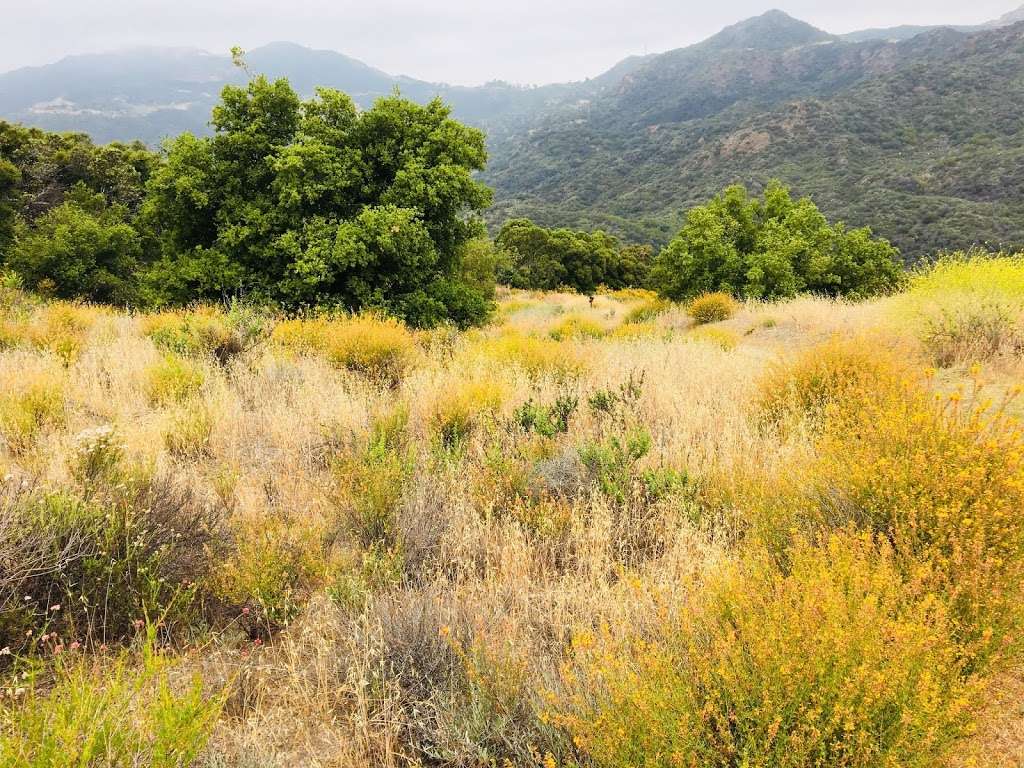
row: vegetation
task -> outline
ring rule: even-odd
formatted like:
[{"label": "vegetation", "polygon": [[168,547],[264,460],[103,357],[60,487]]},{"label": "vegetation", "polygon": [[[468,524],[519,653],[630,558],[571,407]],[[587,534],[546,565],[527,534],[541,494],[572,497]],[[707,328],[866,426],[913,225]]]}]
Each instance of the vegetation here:
[{"label": "vegetation", "polygon": [[490,203],[490,191],[471,175],[485,166],[484,135],[453,120],[439,100],[422,107],[396,96],[382,99],[363,113],[341,92],[321,89],[311,101],[301,101],[286,81],[256,77],[246,87],[226,86],[213,113],[214,137],[182,134],[159,156],[138,144],[97,147],[82,135],[57,135],[0,123],[0,262],[34,290],[46,295],[134,306],[180,305],[197,300],[220,301],[232,296],[289,307],[330,306],[354,312],[372,307],[422,327],[448,321],[463,328],[483,321],[492,310],[494,262],[475,240],[484,232],[477,214]]},{"label": "vegetation", "polygon": [[535,290],[551,290],[568,289],[591,295],[600,286],[615,289],[645,286],[652,256],[651,248],[643,246],[620,246],[618,240],[601,231],[590,233],[563,229],[547,230],[526,219],[514,219],[505,223],[496,238],[496,246],[506,254],[507,262],[501,276],[502,282],[516,288]]},{"label": "vegetation", "polygon": [[1019,258],[978,253],[919,270],[895,293],[858,301],[807,296],[773,302],[712,297],[713,322],[697,326],[687,307],[667,305],[643,289],[559,294],[503,290],[496,322],[474,330],[410,330],[400,321],[371,314],[287,316],[237,307],[129,313],[32,297],[8,285],[0,309],[0,434],[0,757],[17,766],[389,764],[612,766],[665,765],[1005,766],[1023,750],[1014,708],[1000,702],[1019,685],[1024,621],[1024,542],[1017,520],[1024,480],[1020,346],[966,343],[984,326],[965,324],[956,355],[936,359],[931,319],[989,296],[1013,323],[1020,321]]},{"label": "vegetation", "polygon": [[743,186],[732,186],[706,204],[689,210],[682,230],[659,255],[652,273],[652,283],[662,295],[675,300],[690,298],[705,292],[719,291],[752,298],[777,299],[808,291],[825,295],[867,296],[895,288],[901,275],[896,250],[883,240],[873,240],[868,229],[848,230],[841,224],[830,226],[810,199],[793,200],[787,188],[772,183],[765,191],[763,200],[749,198]]}]

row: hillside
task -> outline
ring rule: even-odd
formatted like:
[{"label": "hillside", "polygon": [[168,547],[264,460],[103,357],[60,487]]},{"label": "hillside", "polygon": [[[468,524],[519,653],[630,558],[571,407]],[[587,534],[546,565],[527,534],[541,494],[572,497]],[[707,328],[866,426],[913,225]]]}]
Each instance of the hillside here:
[{"label": "hillside", "polygon": [[[912,259],[944,248],[963,248],[980,242],[995,246],[1024,243],[1021,158],[1024,150],[1019,111],[1024,95],[1024,24],[968,35],[943,28],[900,43],[848,43],[808,31],[805,24],[774,14],[750,21],[736,33],[651,59],[613,93],[571,118],[550,118],[527,134],[495,145],[486,178],[497,190],[494,220],[526,214],[544,223],[609,227],[637,238],[665,242],[686,208],[734,181],[757,186],[775,176],[815,199],[829,216],[873,226]],[[788,48],[775,43],[781,27],[792,40],[804,42]],[[660,98],[668,82],[674,83],[671,98]]]},{"label": "hillside", "polygon": [[857,303],[806,296],[780,303],[749,302],[721,321],[698,326],[685,309],[636,290],[596,295],[506,291],[493,324],[468,332],[417,332],[374,316],[289,319],[241,305],[149,313],[41,300],[0,284],[0,616],[0,759],[7,766],[252,768],[422,766],[560,768],[735,766],[733,752],[764,768],[810,768],[831,754],[854,766],[1005,768],[1024,758],[1020,629],[1024,620],[1024,439],[1019,381],[1024,373],[1024,260],[1019,257],[943,263],[893,296]]},{"label": "hillside", "polygon": [[[961,29],[921,27],[832,35],[776,10],[734,25],[701,43],[660,54],[628,58],[600,76],[581,82],[528,87],[496,82],[474,87],[450,86],[387,73],[339,53],[274,42],[247,54],[250,71],[285,77],[306,97],[319,85],[344,89],[364,108],[395,90],[421,103],[438,96],[452,104],[457,118],[487,131],[490,160],[483,179],[495,189],[495,205],[487,217],[493,226],[512,216],[529,216],[544,224],[608,229],[631,240],[663,245],[675,231],[686,208],[736,181],[755,189],[773,176],[816,198],[826,215],[873,227],[898,245],[909,261],[945,249],[1024,245],[1020,119],[1024,62],[1021,55],[1021,9],[996,20]],[[49,66],[23,69],[0,75],[0,117],[57,130],[84,130],[100,141],[140,138],[151,144],[183,131],[208,132],[209,113],[223,85],[245,79],[228,57],[191,50],[141,50],[70,58]]]}]

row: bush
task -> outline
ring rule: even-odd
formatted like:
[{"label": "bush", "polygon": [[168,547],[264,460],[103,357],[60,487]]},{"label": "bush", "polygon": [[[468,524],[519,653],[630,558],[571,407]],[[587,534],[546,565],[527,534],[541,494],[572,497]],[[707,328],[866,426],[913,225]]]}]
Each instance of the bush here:
[{"label": "bush", "polygon": [[254,515],[232,522],[233,553],[219,564],[213,582],[215,593],[226,604],[243,607],[245,618],[244,626],[253,634],[264,634],[290,623],[301,609],[311,591],[322,585],[327,567],[323,534],[306,520],[277,512],[266,515]]},{"label": "bush", "polygon": [[982,667],[992,656],[1008,656],[1024,645],[1024,532],[1018,516],[1024,505],[1024,436],[1020,424],[1002,414],[979,395],[971,405],[963,403],[959,392],[943,404],[924,389],[909,387],[901,392],[866,393],[833,410],[822,441],[818,483],[820,508],[829,522],[850,520],[891,540],[909,578],[917,578],[948,602],[967,655]]},{"label": "bush", "polygon": [[7,317],[0,317],[0,348],[25,346],[50,352],[67,364],[75,360],[85,345],[86,337],[101,312],[98,308],[62,302],[51,302],[31,309],[24,313],[9,312]]},{"label": "bush", "polygon": [[219,515],[180,486],[163,477],[117,467],[117,452],[107,439],[95,439],[83,444],[82,453],[72,470],[88,484],[76,491],[50,492],[6,489],[0,500],[0,526],[5,532],[4,559],[0,590],[0,645],[27,652],[37,649],[41,634],[49,632],[85,641],[114,643],[134,636],[135,622],[145,617],[162,617],[164,633],[191,629],[208,587],[213,563],[223,552],[223,532]]},{"label": "bush", "polygon": [[334,468],[341,496],[339,504],[346,530],[365,550],[375,547],[393,551],[400,547],[397,514],[414,467],[412,454],[406,445],[405,432],[409,413],[403,406],[376,420],[362,450],[353,456],[340,458]]},{"label": "bush", "polygon": [[650,322],[669,309],[672,305],[663,299],[653,297],[646,299],[641,303],[631,309],[626,315],[624,322],[626,324],[641,324]]},{"label": "bush", "polygon": [[46,373],[27,374],[0,396],[0,432],[9,450],[14,453],[20,453],[29,449],[45,428],[63,426],[65,419],[65,406],[64,381],[55,375]]},{"label": "bush", "polygon": [[831,405],[855,398],[868,397],[902,389],[903,384],[914,376],[911,372],[877,344],[861,339],[846,340],[835,338],[827,342],[803,351],[790,360],[779,362],[770,367],[760,383],[757,404],[766,422],[777,424],[794,417],[820,422]]},{"label": "bush", "polygon": [[199,459],[207,453],[214,423],[213,416],[205,406],[199,405],[187,406],[176,412],[170,425],[164,435],[165,445],[169,452],[178,457],[189,459]]},{"label": "bush", "polygon": [[332,364],[385,382],[396,383],[414,360],[415,338],[400,321],[374,315],[359,315],[337,320],[316,319],[312,320],[291,320],[279,323],[272,333],[272,339],[284,347],[301,352],[312,352],[325,355]]},{"label": "bush", "polygon": [[570,315],[557,324],[549,333],[552,339],[559,341],[570,339],[599,339],[605,335],[605,330],[601,324],[591,319],[575,315]]},{"label": "bush", "polygon": [[903,579],[888,545],[847,533],[830,536],[820,548],[801,540],[792,550],[785,570],[769,556],[753,555],[693,590],[696,605],[682,605],[666,613],[647,640],[627,628],[624,640],[610,630],[597,636],[581,631],[574,638],[572,663],[567,665],[561,679],[568,693],[556,698],[555,720],[568,729],[585,755],[601,768],[750,765],[795,768],[810,766],[932,766],[938,764],[953,740],[969,731],[973,686],[965,675],[942,603]]},{"label": "bush", "polygon": [[690,301],[687,305],[687,313],[698,325],[723,321],[734,316],[738,307],[734,299],[728,294],[720,292],[702,294]]},{"label": "bush", "polygon": [[740,341],[740,337],[736,333],[724,328],[712,327],[698,327],[687,335],[687,339],[693,341],[697,341],[711,344],[725,351],[730,351],[736,348]]},{"label": "bush", "polygon": [[1019,355],[1024,353],[1024,256],[991,256],[975,254],[960,254],[943,259],[912,277],[907,291],[896,300],[898,314],[909,319],[935,365],[944,366],[981,360],[1001,354]]},{"label": "bush", "polygon": [[484,355],[500,363],[518,366],[532,376],[552,375],[556,378],[566,378],[578,374],[584,367],[583,362],[571,347],[553,340],[524,335],[512,332],[484,341],[477,347]]},{"label": "bush", "polygon": [[190,312],[165,312],[144,316],[142,320],[143,333],[161,350],[183,356],[212,355],[223,363],[242,350],[245,342],[234,330],[224,314],[209,308],[199,308]]},{"label": "bush", "polygon": [[205,379],[202,369],[195,363],[167,352],[161,360],[147,367],[144,372],[144,388],[150,403],[156,406],[168,405],[181,402],[198,393]]},{"label": "bush", "polygon": [[0,764],[13,768],[70,768],[74,766],[126,766],[145,765],[154,768],[180,768],[194,764],[207,742],[224,704],[224,694],[208,695],[198,674],[184,687],[172,683],[171,659],[154,650],[155,631],[151,629],[139,663],[126,653],[111,659],[90,662],[76,654],[59,656],[53,685],[47,690],[36,684],[10,691],[13,701],[0,717],[4,725],[0,739]]},{"label": "bush", "polygon": [[434,403],[431,424],[437,434],[441,444],[447,451],[462,447],[484,418],[494,415],[501,405],[504,398],[504,392],[501,386],[492,381],[471,381],[459,385],[455,385]]}]

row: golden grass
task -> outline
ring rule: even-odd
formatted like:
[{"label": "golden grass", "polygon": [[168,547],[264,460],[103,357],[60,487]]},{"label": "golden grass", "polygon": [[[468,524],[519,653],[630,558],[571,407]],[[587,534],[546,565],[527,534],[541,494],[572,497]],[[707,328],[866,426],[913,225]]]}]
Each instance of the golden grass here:
[{"label": "golden grass", "polygon": [[[1024,737],[1003,709],[979,705],[974,690],[1014,691],[1014,643],[1002,657],[975,642],[1012,634],[1012,625],[981,626],[968,655],[953,646],[981,616],[1014,613],[1013,570],[990,559],[1015,557],[1016,540],[1001,522],[1019,490],[1018,444],[1007,434],[931,410],[934,392],[946,402],[966,374],[956,367],[927,378],[932,361],[913,329],[894,319],[902,296],[859,304],[806,297],[778,304],[747,302],[713,328],[694,330],[683,308],[662,306],[650,294],[550,295],[506,292],[494,325],[471,332],[418,334],[379,317],[283,320],[239,355],[218,356],[210,311],[133,317],[87,309],[74,354],[58,354],[44,339],[0,344],[0,414],[8,413],[0,469],[18,484],[76,490],[76,437],[112,425],[126,462],[159,471],[192,489],[222,519],[230,540],[205,588],[210,632],[179,638],[183,681],[199,672],[211,690],[230,684],[227,701],[198,765],[320,766],[511,765],[652,765],[667,728],[660,707],[693,714],[694,691],[718,690],[701,742],[716,754],[728,753],[727,695],[763,745],[773,732],[777,751],[756,753],[764,766],[796,766],[814,747],[813,727],[833,735],[852,765],[874,765],[864,730],[898,709],[913,726],[887,746],[891,765],[1004,765],[1024,751]],[[900,548],[917,537],[925,519],[904,517],[926,491],[930,520],[949,507],[957,526],[926,526],[959,546],[942,571],[944,551],[920,544],[921,571],[906,571]],[[796,684],[849,711],[851,730],[834,709],[803,718],[787,697]],[[992,362],[996,401],[1010,394],[1021,359],[1003,348]],[[836,415],[863,393],[898,393],[909,380],[925,398],[887,400]],[[49,305],[8,312],[18,328],[44,327]],[[557,402],[567,410],[564,424],[538,430],[523,414],[551,413]],[[896,525],[894,552],[865,540],[866,531]],[[653,750],[622,758],[616,727]],[[674,663],[687,637],[702,651],[690,669]],[[848,671],[850,698],[830,684],[828,668]],[[967,504],[987,521],[964,534]],[[706,754],[689,742],[676,744],[685,756]],[[781,553],[797,568],[772,570]],[[643,433],[643,452],[622,447]],[[753,704],[759,691],[771,694],[762,711]],[[51,322],[55,338],[75,323]],[[622,650],[603,668],[600,652]],[[869,672],[847,662],[869,658]]]}]

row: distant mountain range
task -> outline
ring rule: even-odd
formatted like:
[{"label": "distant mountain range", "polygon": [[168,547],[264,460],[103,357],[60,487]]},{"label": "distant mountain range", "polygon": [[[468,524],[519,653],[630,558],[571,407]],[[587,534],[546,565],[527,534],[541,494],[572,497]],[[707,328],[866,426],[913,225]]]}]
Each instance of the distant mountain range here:
[{"label": "distant mountain range", "polygon": [[[814,197],[829,215],[873,226],[911,257],[974,244],[1024,245],[1024,7],[997,20],[972,27],[897,27],[834,36],[776,10],[732,26],[702,43],[660,54],[626,59],[604,74],[582,82],[525,87],[496,82],[474,87],[449,86],[386,73],[342,54],[278,42],[247,52],[248,69],[274,77],[285,76],[303,96],[320,84],[345,90],[363,107],[396,89],[420,102],[438,95],[452,105],[457,117],[487,130],[492,158],[484,178],[497,190],[491,221],[527,214],[544,224],[607,228],[634,240],[663,243],[671,236],[686,208],[735,180],[757,188],[773,176]],[[141,139],[151,144],[184,131],[207,132],[210,112],[224,84],[244,82],[246,76],[226,57],[191,49],[143,49],[106,54],[71,56],[51,65],[21,69],[0,75],[0,117],[53,130],[87,131],[98,141]]]}]

